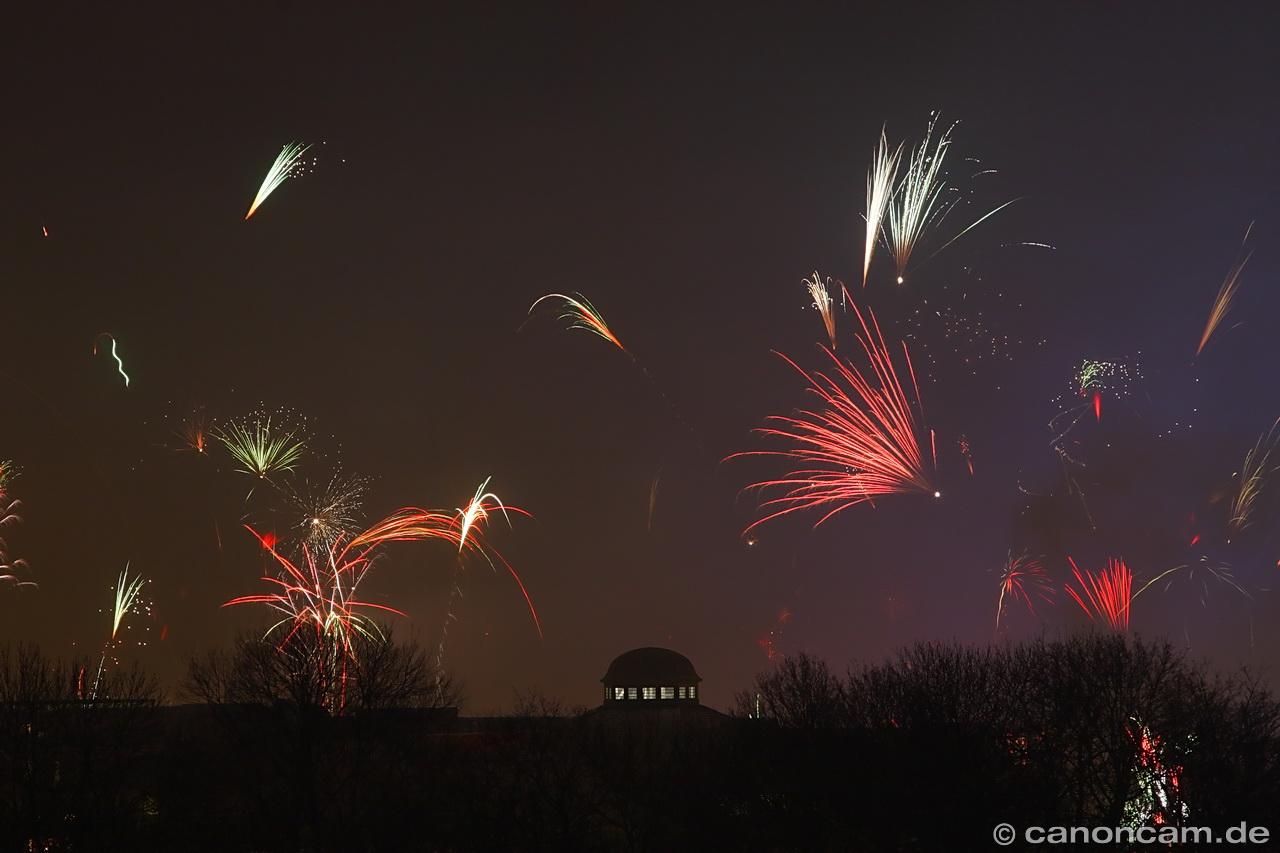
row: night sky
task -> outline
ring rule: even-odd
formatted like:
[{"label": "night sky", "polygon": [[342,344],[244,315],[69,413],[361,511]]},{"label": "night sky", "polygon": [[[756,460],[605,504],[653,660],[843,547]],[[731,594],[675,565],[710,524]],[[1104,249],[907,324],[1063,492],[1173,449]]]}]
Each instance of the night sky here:
[{"label": "night sky", "polygon": [[[124,565],[146,576],[153,614],[128,617],[121,659],[154,669],[174,691],[186,657],[267,624],[264,607],[220,605],[267,589],[262,552],[243,524],[268,528],[267,500],[224,454],[196,455],[173,432],[194,404],[225,422],[261,409],[306,426],[312,480],[340,470],[372,478],[362,513],[370,524],[402,506],[458,508],[481,482],[530,516],[489,522],[489,539],[522,577],[542,620],[541,639],[513,578],[474,560],[460,578],[444,654],[477,714],[512,706],[520,690],[594,706],[609,660],[634,646],[665,645],[689,656],[704,679],[704,702],[724,709],[769,663],[763,637],[782,655],[806,650],[834,664],[881,659],[916,639],[985,642],[1091,630],[1087,616],[1062,590],[1071,557],[1086,570],[1123,557],[1139,585],[1180,564],[1226,565],[1247,596],[1203,571],[1180,570],[1133,601],[1132,631],[1170,639],[1223,669],[1275,667],[1280,655],[1280,478],[1263,488],[1249,526],[1228,538],[1229,507],[1244,456],[1279,416],[1280,82],[1272,4],[1064,3],[239,4],[33,4],[6,24],[0,133],[0,458],[14,461],[23,524],[4,529],[8,554],[39,587],[0,590],[1,639],[38,641],[50,656],[98,655],[110,631],[111,588]],[[744,529],[761,516],[752,483],[786,473],[786,459],[732,454],[783,447],[752,431],[816,400],[779,353],[818,370],[825,333],[802,280],[814,272],[843,281],[915,359],[926,425],[937,435],[939,498],[898,494],[850,508],[815,529],[811,512]],[[882,249],[861,289],[865,180],[878,135],[916,145],[935,111],[953,131],[946,172],[960,199],[899,287]],[[395,633],[434,648],[441,636],[455,556],[437,542],[389,547],[360,594],[404,612]],[[1074,377],[1085,359],[1127,365],[1130,380],[1071,432],[1073,467],[1051,447],[1053,417],[1079,403]],[[1059,587],[1055,605],[1011,605],[996,633],[997,579],[1008,554],[1039,556]],[[634,356],[529,306],[543,294],[582,292]],[[285,182],[247,222],[243,215],[282,145],[313,143],[311,173]],[[1213,299],[1242,249],[1250,255],[1234,308],[1199,358],[1195,354]],[[935,255],[969,220],[1017,200]],[[102,333],[113,335],[131,381],[126,389]]]}]

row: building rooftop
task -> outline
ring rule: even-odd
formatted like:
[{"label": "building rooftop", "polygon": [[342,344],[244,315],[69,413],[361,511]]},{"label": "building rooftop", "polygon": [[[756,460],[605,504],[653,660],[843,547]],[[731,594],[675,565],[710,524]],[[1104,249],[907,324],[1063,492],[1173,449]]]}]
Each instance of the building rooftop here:
[{"label": "building rooftop", "polygon": [[687,657],[674,651],[658,647],[643,647],[626,652],[614,659],[601,681],[608,687],[619,686],[695,685],[702,680]]}]

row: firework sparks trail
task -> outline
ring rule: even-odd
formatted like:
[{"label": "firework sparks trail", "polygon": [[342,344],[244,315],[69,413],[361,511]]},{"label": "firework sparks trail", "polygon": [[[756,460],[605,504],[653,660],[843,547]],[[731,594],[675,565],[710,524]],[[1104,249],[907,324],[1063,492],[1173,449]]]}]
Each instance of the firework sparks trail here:
[{"label": "firework sparks trail", "polygon": [[1132,599],[1132,574],[1122,560],[1110,559],[1108,568],[1096,574],[1081,571],[1072,559],[1068,558],[1075,577],[1083,592],[1083,596],[1070,585],[1066,586],[1067,591],[1095,623],[1104,619],[1113,630],[1127,633]]},{"label": "firework sparks trail", "polygon": [[[505,559],[482,540],[479,524],[487,521],[494,509],[499,510],[510,526],[509,511],[529,515],[525,511],[504,505],[497,495],[487,491],[491,476],[479,486],[467,506],[456,510],[456,514],[451,521],[450,535],[457,540],[460,556],[464,547],[468,547],[484,556],[491,569],[496,570],[495,560],[506,568],[518,585],[526,601],[540,638],[542,634],[540,621],[530,595],[518,574]],[[454,620],[453,605],[456,597],[461,595],[460,576],[463,566],[463,559],[455,562],[449,597],[446,603],[445,615],[440,642],[437,649],[436,666],[442,668],[449,623]]]},{"label": "firework sparks trail", "polygon": [[1235,590],[1249,600],[1252,596],[1237,580],[1230,566],[1225,564],[1211,562],[1206,556],[1201,556],[1197,562],[1174,567],[1165,571],[1146,583],[1133,595],[1134,599],[1165,578],[1170,578],[1164,587],[1166,591],[1172,586],[1179,572],[1184,573],[1190,582],[1199,580],[1201,590],[1200,601],[1202,605],[1206,605],[1209,592],[1208,579],[1212,579]]},{"label": "firework sparks trail", "polygon": [[1000,591],[997,605],[996,628],[998,632],[1001,618],[1005,610],[1005,600],[1007,596],[1011,602],[1022,599],[1032,614],[1036,615],[1035,604],[1032,598],[1033,593],[1046,602],[1052,602],[1054,593],[1053,585],[1041,563],[1024,552],[1016,557],[1010,552],[1001,573],[999,584]]},{"label": "firework sparks trail", "polygon": [[129,578],[129,566],[127,565],[122,571],[114,589],[114,600],[112,612],[112,629],[110,637],[104,645],[98,672],[93,685],[92,695],[96,698],[104,671],[106,658],[109,652],[116,647],[121,626],[125,616],[136,611],[141,604],[139,594],[147,582],[140,574],[133,578]]},{"label": "firework sparks trail", "polygon": [[915,405],[907,396],[893,362],[892,355],[870,310],[870,324],[854,305],[863,333],[857,336],[870,363],[869,376],[824,348],[838,369],[834,379],[818,372],[811,375],[787,359],[809,382],[810,389],[825,405],[817,411],[802,411],[794,416],[774,416],[769,419],[781,427],[760,429],[756,432],[789,440],[796,447],[782,451],[748,451],[733,456],[758,455],[781,456],[801,462],[801,467],[780,479],[758,482],[751,488],[787,490],[785,494],[762,503],[761,510],[773,510],[748,527],[748,531],[767,520],[798,511],[830,507],[814,527],[847,508],[882,495],[913,492],[932,492],[936,498],[930,467],[921,449],[918,420],[923,418],[909,354],[903,344],[903,356],[915,393]]},{"label": "firework sparks trail", "polygon": [[884,128],[868,175],[866,201],[866,228],[863,285],[865,289],[873,253],[882,233],[884,216],[891,200],[901,152],[901,144],[891,155]]},{"label": "firework sparks trail", "polygon": [[1246,455],[1239,472],[1239,486],[1238,491],[1232,503],[1229,530],[1235,534],[1251,524],[1249,520],[1262,488],[1268,477],[1276,471],[1277,467],[1272,460],[1272,455],[1280,441],[1277,429],[1280,425],[1280,420],[1276,420],[1266,434],[1261,435],[1253,447]]},{"label": "firework sparks trail", "polygon": [[459,551],[460,554],[467,543],[468,535],[479,521],[488,521],[490,511],[495,508],[500,511],[510,524],[510,520],[505,507],[498,496],[490,492],[485,491],[492,478],[488,477],[478,488],[466,508],[457,508],[459,531],[458,539]]},{"label": "firework sparks trail", "polygon": [[[9,485],[16,476],[16,470],[12,462],[7,460],[0,463],[0,528],[21,524],[21,517],[15,512],[21,505],[19,500],[10,498],[8,492]],[[6,552],[7,546],[4,540],[0,540],[0,581],[18,587],[37,587],[34,582],[19,580],[18,572],[28,569],[25,560],[10,560]]]},{"label": "firework sparks trail", "polygon": [[[816,270],[812,278],[803,280],[813,301],[813,307],[820,313],[832,349],[836,349],[836,320],[834,312],[835,303],[830,294],[831,277],[827,277],[824,281]],[[845,288],[840,284],[842,290]]]},{"label": "firework sparks trail", "polygon": [[530,317],[544,300],[553,299],[563,300],[564,304],[557,320],[567,321],[569,329],[585,329],[605,339],[630,356],[629,352],[609,328],[602,316],[582,294],[569,295],[553,293],[541,297],[532,304],[529,310]]},{"label": "firework sparks trail", "polygon": [[[1196,356],[1200,355],[1219,328],[1232,306],[1239,287],[1241,273],[1251,254],[1251,252],[1240,257],[1228,273],[1216,296],[1196,351]],[[1247,243],[1252,227],[1251,223],[1242,242]]]},{"label": "firework sparks trail", "polygon": [[299,175],[302,155],[312,146],[299,143],[291,143],[284,146],[272,165],[246,215],[245,219],[250,218],[267,197],[279,187],[285,179]]},{"label": "firework sparks trail", "polygon": [[103,332],[95,339],[93,352],[94,356],[98,355],[98,342],[104,337],[111,339],[111,356],[116,361],[118,371],[123,378],[127,389],[130,384],[130,377],[125,373],[122,360],[118,354],[116,338],[109,333]]},{"label": "firework sparks trail", "polygon": [[559,299],[564,301],[563,308],[557,319],[566,322],[569,329],[585,329],[610,342],[625,354],[634,366],[643,376],[667,407],[671,414],[690,434],[701,446],[701,441],[697,433],[662,389],[649,371],[620,341],[609,328],[602,316],[581,294],[568,295],[555,293],[542,296],[531,305],[526,323],[531,319],[539,304],[548,299]]},{"label": "firework sparks trail", "polygon": [[[907,267],[913,254],[928,231],[938,226],[962,199],[958,194],[948,202],[941,198],[948,185],[941,179],[943,163],[955,124],[939,136],[936,146],[931,147],[938,116],[935,112],[931,117],[921,144],[910,153],[905,171],[888,206],[888,226],[885,231],[890,251],[896,261],[898,285],[903,283]],[[968,225],[932,254],[937,254],[982,222],[1009,205],[1012,200],[995,208]]]},{"label": "firework sparks trail", "polygon": [[123,617],[133,609],[138,600],[138,595],[147,581],[140,575],[130,580],[128,573],[128,565],[122,572],[116,585],[111,640],[116,639]]},{"label": "firework sparks trail", "polygon": [[239,471],[269,480],[272,474],[294,470],[303,455],[306,441],[297,437],[299,430],[295,428],[273,427],[271,417],[258,413],[243,421],[232,421],[225,429],[216,431],[215,435],[242,466]]}]

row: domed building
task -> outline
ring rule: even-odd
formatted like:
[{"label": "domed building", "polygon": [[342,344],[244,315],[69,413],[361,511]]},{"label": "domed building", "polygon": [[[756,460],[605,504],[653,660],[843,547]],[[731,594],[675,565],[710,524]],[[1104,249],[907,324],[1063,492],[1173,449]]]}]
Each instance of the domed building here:
[{"label": "domed building", "polygon": [[643,647],[626,652],[614,659],[603,678],[605,707],[642,706],[698,705],[698,685],[702,680],[687,657],[674,651],[658,647]]}]

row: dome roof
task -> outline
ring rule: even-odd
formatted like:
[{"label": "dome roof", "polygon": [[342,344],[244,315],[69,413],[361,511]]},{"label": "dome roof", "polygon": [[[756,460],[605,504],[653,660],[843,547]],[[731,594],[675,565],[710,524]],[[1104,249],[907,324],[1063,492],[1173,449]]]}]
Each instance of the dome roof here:
[{"label": "dome roof", "polygon": [[608,685],[628,686],[689,685],[702,681],[688,658],[672,650],[656,647],[643,647],[626,652],[614,659],[601,681]]}]

